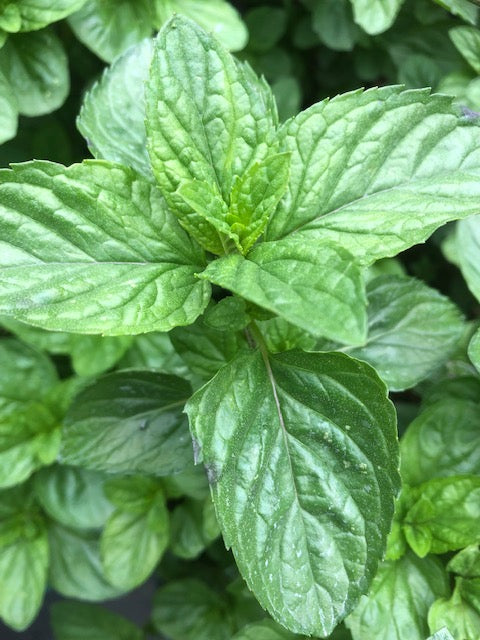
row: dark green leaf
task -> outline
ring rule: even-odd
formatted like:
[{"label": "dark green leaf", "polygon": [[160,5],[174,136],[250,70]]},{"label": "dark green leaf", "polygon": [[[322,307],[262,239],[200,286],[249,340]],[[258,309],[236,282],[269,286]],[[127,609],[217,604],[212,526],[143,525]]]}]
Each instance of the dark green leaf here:
[{"label": "dark green leaf", "polygon": [[54,632],[55,640],[144,640],[144,635],[141,630],[124,617],[96,605],[74,602],[56,602],[51,609],[51,619]]},{"label": "dark green leaf", "polygon": [[5,74],[0,69],[0,144],[9,140],[15,136],[17,132],[18,120],[17,102],[11,86]]}]

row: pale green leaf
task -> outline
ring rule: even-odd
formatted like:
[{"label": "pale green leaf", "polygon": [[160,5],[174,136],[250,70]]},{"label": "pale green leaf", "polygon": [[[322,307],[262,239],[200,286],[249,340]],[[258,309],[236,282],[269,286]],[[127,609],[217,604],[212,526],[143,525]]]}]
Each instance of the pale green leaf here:
[{"label": "pale green leaf", "polygon": [[435,631],[445,626],[451,631],[455,640],[478,640],[480,629],[480,579],[466,580],[462,578],[456,578],[456,583],[454,591],[450,599],[445,598],[441,598],[434,602],[429,611],[428,616],[428,621],[431,631]]},{"label": "pale green leaf", "polygon": [[455,46],[477,74],[480,74],[480,30],[474,27],[464,26],[456,27],[449,30],[449,35]]},{"label": "pale green leaf", "polygon": [[198,180],[217,187],[223,198],[227,203],[235,176],[242,176],[251,164],[262,161],[271,149],[276,126],[276,114],[272,107],[271,93],[249,68],[238,64],[217,41],[188,19],[177,16],[171,19],[161,31],[157,40],[146,96],[148,147],[155,176],[166,199],[183,224],[204,246],[215,253],[222,253],[223,249],[217,231],[187,205],[175,191],[183,181]]},{"label": "pale green leaf", "polygon": [[147,148],[145,125],[145,114],[144,85],[147,78],[153,52],[153,39],[146,39],[131,47],[108,68],[104,72],[101,78],[85,96],[76,125],[86,140],[92,155],[131,167],[151,179],[152,175]]},{"label": "pale green leaf", "polygon": [[473,336],[469,344],[468,349],[468,354],[470,359],[478,371],[480,372],[480,329],[478,329]]},{"label": "pale green leaf", "polygon": [[251,321],[246,309],[246,303],[244,299],[233,296],[229,296],[221,299],[216,305],[211,305],[206,311],[203,317],[204,324],[209,328],[224,331],[240,331],[246,327]]},{"label": "pale green leaf", "polygon": [[433,0],[453,14],[460,17],[471,24],[475,24],[478,16],[478,7],[470,0]]},{"label": "pale green leaf", "polygon": [[128,475],[124,476],[114,476],[105,483],[105,493],[109,501],[119,509],[126,512],[134,514],[142,514],[148,511],[160,490],[161,485],[158,479],[144,475]]},{"label": "pale green leaf", "polygon": [[117,509],[109,518],[102,533],[100,546],[102,563],[106,577],[112,585],[125,590],[130,590],[141,584],[148,578],[161,558],[168,544],[169,538],[169,516],[166,506],[164,497],[160,491],[155,496],[151,501],[146,511],[139,513]]},{"label": "pale green leaf", "polygon": [[162,22],[167,20],[175,13],[183,14],[193,20],[208,32],[213,34],[229,51],[240,51],[246,45],[248,38],[247,30],[234,6],[225,0],[190,0],[156,0]]},{"label": "pale green leaf", "polygon": [[2,338],[0,342],[0,360],[1,364],[0,371],[0,422],[7,415],[25,407],[33,401],[41,400],[58,381],[56,370],[48,357],[38,351],[19,341],[11,338]]},{"label": "pale green leaf", "polygon": [[368,34],[375,35],[383,32],[391,27],[404,1],[405,0],[351,0],[353,7],[355,22],[361,26]]},{"label": "pale green leaf", "polygon": [[49,331],[38,328],[19,321],[7,316],[0,317],[0,324],[11,333],[18,337],[21,341],[41,351],[45,351],[51,354],[60,355],[65,355],[69,354],[72,346],[72,341],[74,338],[74,334]]},{"label": "pale green leaf", "polygon": [[318,35],[323,44],[332,49],[338,51],[352,51],[360,31],[353,19],[351,2],[348,0],[322,0],[324,1],[315,3],[312,16],[312,28]]},{"label": "pale green leaf", "polygon": [[61,456],[62,462],[111,473],[141,473],[157,475],[168,475],[186,468],[192,460],[192,446],[186,419],[182,412],[184,404],[191,394],[191,387],[187,382],[174,376],[148,371],[127,371],[112,373],[101,378],[81,391],[72,404],[65,419]]},{"label": "pale green leaf", "polygon": [[231,640],[233,633],[233,623],[228,604],[220,593],[215,592],[205,584],[195,579],[186,579],[176,582],[172,582],[158,590],[155,595],[152,617],[152,622],[155,629],[160,632],[167,635],[171,640]]},{"label": "pale green leaf", "polygon": [[[417,553],[423,556],[428,552],[441,554],[446,552],[460,549],[468,545],[480,542],[480,534],[478,523],[480,516],[480,476],[467,475],[444,478],[436,478],[428,481],[415,489],[417,500],[406,514],[403,526],[407,540]],[[423,545],[421,550],[416,549],[418,537],[429,538],[428,546]]]},{"label": "pale green leaf", "polygon": [[366,340],[366,301],[362,274],[349,253],[331,243],[307,243],[288,238],[277,242],[264,242],[253,248],[246,258],[238,254],[233,254],[212,262],[200,276],[215,284],[228,289],[250,301],[279,315],[289,322],[300,327],[318,337],[326,337],[346,344],[359,345]]},{"label": "pale green leaf", "polygon": [[126,352],[132,343],[133,336],[121,336],[109,337],[93,335],[73,335],[70,353],[72,360],[72,366],[75,372],[81,376],[96,376],[106,371],[114,366]]},{"label": "pale green leaf", "polygon": [[428,638],[427,640],[455,640],[446,627],[444,627],[438,631]]},{"label": "pale green leaf", "polygon": [[433,558],[420,559],[410,552],[397,561],[387,561],[382,564],[367,597],[363,596],[358,607],[346,622],[351,631],[354,640],[423,640],[428,636],[427,615],[430,606],[437,598],[446,596],[449,589],[447,575],[442,565]]},{"label": "pale green leaf", "polygon": [[1,144],[13,138],[17,134],[18,118],[17,102],[11,86],[5,74],[0,69],[0,144]]},{"label": "pale green leaf", "polygon": [[289,352],[266,360],[258,352],[239,356],[193,396],[186,407],[194,437],[206,468],[219,522],[227,545],[232,547],[240,571],[262,606],[281,624],[298,633],[325,635],[350,611],[369,586],[385,548],[385,542],[393,514],[393,498],[398,486],[395,416],[384,385],[370,366],[341,354]]},{"label": "pale green leaf", "polygon": [[429,406],[421,412],[409,426],[401,441],[401,474],[404,481],[411,485],[417,485],[433,478],[467,474],[480,474],[480,415],[478,403],[470,400],[446,396]]},{"label": "pale green leaf", "polygon": [[22,18],[18,4],[14,4],[13,2],[4,2],[0,9],[0,28],[8,33],[14,33],[20,31],[22,24]]},{"label": "pale green leaf", "polygon": [[175,375],[181,377],[186,377],[187,369],[185,365],[174,349],[170,339],[170,335],[166,333],[150,333],[148,334],[134,337],[132,345],[119,364],[119,368],[144,369],[156,369],[164,373]]},{"label": "pale green leaf", "polygon": [[220,535],[220,532],[213,508],[213,504],[210,497],[203,501],[193,500],[186,500],[174,509],[171,520],[171,539],[170,550],[177,556],[184,559],[192,559],[198,557],[211,542]]},{"label": "pale green leaf", "polygon": [[377,278],[367,284],[368,337],[365,346],[349,350],[349,354],[370,363],[385,381],[391,390],[397,391],[406,389],[415,385],[447,360],[453,353],[458,345],[464,331],[464,321],[457,307],[446,297],[422,283],[411,278],[385,275]]},{"label": "pale green leaf", "polygon": [[49,113],[61,106],[67,97],[70,88],[67,55],[60,40],[50,28],[41,31],[10,36],[5,44],[0,50],[0,70],[8,80],[17,105],[18,110],[22,115],[37,116]]},{"label": "pale green leaf", "polygon": [[233,636],[232,640],[300,640],[301,636],[293,634],[271,620],[266,620],[250,624]]},{"label": "pale green leaf", "polygon": [[449,562],[447,566],[448,571],[455,573],[466,578],[480,578],[480,551],[478,545],[470,545],[455,555]]},{"label": "pale green leaf", "polygon": [[460,268],[469,288],[478,300],[480,300],[480,216],[474,216],[469,219],[460,221],[457,225],[456,229],[457,233],[457,244],[461,249],[459,252],[459,264]]},{"label": "pale green leaf", "polygon": [[23,31],[30,31],[37,30],[51,23],[62,19],[80,8],[85,2],[85,0],[15,0],[21,15]]},{"label": "pale green leaf", "polygon": [[58,592],[64,596],[86,601],[100,601],[117,597],[123,592],[107,582],[101,565],[99,537],[97,533],[85,531],[77,531],[58,525],[52,525],[49,530],[50,554],[49,584]]},{"label": "pale green leaf", "polygon": [[77,38],[104,61],[111,62],[130,47],[147,37],[152,36],[155,28],[156,20],[155,11],[151,0],[88,0],[79,11],[70,16],[68,21]]},{"label": "pale green leaf", "polygon": [[166,206],[158,190],[130,169],[98,161],[88,161],[68,168],[52,163],[38,161],[15,166],[13,170],[0,171],[0,235],[1,239],[0,312],[48,329],[111,335],[135,334],[155,330],[167,330],[178,324],[190,324],[201,312],[209,299],[209,287],[195,278],[203,261],[201,252],[186,235]]},{"label": "pale green leaf", "polygon": [[42,507],[48,515],[63,525],[81,529],[98,528],[103,526],[112,511],[112,507],[104,494],[103,487],[106,475],[86,469],[65,466],[55,465],[39,471],[35,476],[35,493]]},{"label": "pale green leaf", "polygon": [[116,613],[95,605],[75,602],[55,602],[51,609],[51,619],[55,640],[144,640],[144,634],[132,622]]},{"label": "pale green leaf", "polygon": [[431,96],[427,90],[401,91],[397,86],[348,93],[316,104],[285,124],[280,133],[283,150],[292,152],[290,182],[287,192],[269,223],[266,233],[267,240],[276,240],[291,233],[308,244],[330,239],[340,244],[356,257],[366,263],[390,256],[426,239],[438,227],[448,221],[480,211],[480,128],[466,125],[453,110],[450,97]]},{"label": "pale green leaf", "polygon": [[277,353],[287,351],[294,349],[301,349],[307,351],[313,351],[317,341],[313,336],[302,329],[285,321],[284,318],[276,317],[265,321],[261,321],[258,323],[264,337],[269,353]]}]

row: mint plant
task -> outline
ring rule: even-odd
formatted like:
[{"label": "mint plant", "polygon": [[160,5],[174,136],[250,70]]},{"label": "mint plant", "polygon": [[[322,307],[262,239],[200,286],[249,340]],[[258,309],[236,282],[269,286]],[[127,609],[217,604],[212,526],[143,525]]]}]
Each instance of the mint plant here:
[{"label": "mint plant", "polygon": [[[477,612],[475,572],[452,560],[448,570],[461,576],[451,597],[446,568],[434,556],[478,544],[479,458],[464,442],[475,442],[478,399],[461,398],[447,407],[461,416],[458,441],[415,458],[427,428],[443,433],[449,423],[434,389],[403,438],[400,464],[395,408],[387,393],[416,386],[455,357],[468,327],[453,303],[423,283],[402,274],[382,274],[382,261],[422,242],[448,221],[458,220],[462,269],[473,292],[477,292],[476,237],[480,190],[480,130],[477,119],[463,116],[450,97],[392,86],[350,92],[315,104],[281,125],[271,89],[246,63],[235,60],[219,42],[187,18],[174,17],[163,27],[154,44],[146,39],[120,57],[87,95],[78,122],[96,159],[69,166],[35,160],[0,171],[0,309],[2,324],[25,341],[58,353],[76,353],[77,373],[95,375],[120,362],[120,369],[94,380],[59,382],[48,360],[15,340],[5,348],[25,351],[24,368],[34,370],[36,404],[23,397],[3,401],[5,452],[21,453],[22,465],[3,481],[5,544],[0,564],[35,557],[35,598],[1,602],[0,613],[14,628],[23,628],[37,611],[46,582],[68,597],[96,600],[112,598],[142,583],[153,572],[168,546],[181,558],[195,557],[221,534],[251,592],[276,621],[262,621],[255,604],[231,579],[221,599],[193,577],[178,579],[160,590],[151,621],[155,630],[174,638],[197,637],[208,615],[210,638],[286,638],[350,633],[357,640],[383,633],[393,610],[398,633],[440,639],[459,598]],[[59,639],[81,637],[86,611],[106,638],[115,622],[102,610],[58,605],[52,620]],[[173,621],[171,613],[189,592],[194,605]],[[468,337],[471,359],[478,368],[478,333]],[[204,467],[213,504],[208,500],[201,468],[191,469],[192,456]],[[412,608],[412,585],[421,585],[421,602]],[[169,514],[169,499],[186,496]],[[347,615],[347,629],[333,631]],[[23,437],[13,436],[13,420]],[[59,488],[71,487],[71,500]]]}]

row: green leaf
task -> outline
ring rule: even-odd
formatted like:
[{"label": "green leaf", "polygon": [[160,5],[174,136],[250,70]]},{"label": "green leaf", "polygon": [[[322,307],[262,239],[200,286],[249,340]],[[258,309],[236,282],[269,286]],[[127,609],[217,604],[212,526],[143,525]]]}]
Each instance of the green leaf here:
[{"label": "green leaf", "polygon": [[191,427],[206,468],[219,522],[227,546],[232,547],[240,571],[262,606],[281,624],[298,633],[325,635],[350,611],[369,586],[385,548],[385,542],[393,514],[393,498],[398,488],[395,416],[383,383],[369,366],[339,353],[309,354],[294,351],[265,360],[257,353],[239,356],[191,398],[186,407]]},{"label": "green leaf", "polygon": [[111,584],[123,590],[130,590],[144,582],[152,572],[166,549],[169,539],[169,517],[162,491],[157,491],[155,495],[151,496],[145,510],[140,512],[119,508],[109,517],[101,537],[101,553],[102,563],[106,577]]},{"label": "green leaf", "polygon": [[263,621],[252,623],[233,636],[232,640],[299,640],[300,636],[291,633],[280,626],[273,621],[267,619]]},{"label": "green leaf", "polygon": [[352,51],[353,48],[360,32],[353,20],[351,4],[348,0],[325,0],[314,5],[312,17],[312,28],[318,35],[323,44],[332,49],[338,51]]},{"label": "green leaf", "polygon": [[308,244],[288,238],[278,242],[264,242],[253,248],[246,259],[238,254],[233,254],[211,262],[200,277],[228,289],[254,303],[279,315],[289,322],[319,337],[323,336],[343,343],[357,345],[362,344],[366,338],[366,301],[362,274],[349,253],[331,243]]},{"label": "green leaf", "polygon": [[446,297],[441,295],[435,290],[412,278],[385,275],[379,277],[368,283],[367,288],[368,336],[365,346],[348,351],[350,355],[366,361],[374,367],[392,391],[398,391],[406,389],[415,385],[447,360],[452,355],[460,340],[464,329],[464,321],[457,307]]},{"label": "green leaf", "polygon": [[187,328],[179,327],[170,332],[171,341],[176,351],[193,374],[200,377],[203,381],[208,381],[216,374],[218,370],[235,357],[237,353],[247,348],[247,344],[243,336],[239,333],[216,330],[208,327],[201,318]]},{"label": "green leaf", "polygon": [[395,20],[404,0],[351,0],[353,7],[355,22],[361,26],[368,34],[375,35],[383,32],[390,28]]},{"label": "green leaf", "polygon": [[480,579],[466,580],[462,578],[456,578],[456,584],[453,594],[450,599],[445,598],[441,598],[434,602],[429,611],[428,616],[428,621],[430,629],[434,631],[442,627],[447,626],[451,631],[455,640],[477,640],[480,627]]},{"label": "green leaf", "polygon": [[441,564],[433,558],[428,557],[421,560],[411,553],[409,553],[398,560],[384,562],[376,576],[368,595],[362,597],[359,605],[346,621],[354,640],[407,640],[424,640],[428,634],[427,617],[428,610],[433,601],[448,594],[448,582],[446,573]]},{"label": "green leaf", "polygon": [[480,551],[477,545],[471,545],[462,550],[453,557],[449,562],[447,566],[448,570],[461,576],[467,578],[480,578]]},{"label": "green leaf", "polygon": [[177,556],[184,559],[192,559],[198,557],[211,542],[220,535],[220,532],[213,508],[213,504],[209,497],[205,501],[191,500],[187,500],[177,506],[173,512],[171,522],[171,541],[170,550]]},{"label": "green leaf", "polygon": [[459,252],[459,264],[460,268],[469,288],[475,297],[480,301],[480,216],[474,216],[467,220],[463,220],[457,224],[457,245],[462,249]]},{"label": "green leaf", "polygon": [[108,374],[81,391],[72,404],[65,419],[62,446],[62,462],[111,473],[142,473],[156,475],[167,475],[180,471],[188,466],[192,459],[192,447],[186,419],[182,412],[184,404],[191,394],[191,388],[188,382],[174,376],[148,371],[127,371]]},{"label": "green leaf", "polygon": [[249,35],[248,44],[248,50],[258,52],[266,52],[273,48],[285,34],[288,24],[288,16],[286,10],[281,7],[262,5],[249,10],[245,15],[245,22],[247,26]]},{"label": "green leaf", "polygon": [[201,252],[186,235],[166,207],[158,190],[131,170],[99,161],[88,161],[68,168],[48,162],[34,161],[0,172],[0,232],[2,239],[0,290],[0,312],[48,329],[110,335],[133,334],[156,330],[168,330],[176,325],[192,323],[206,305],[209,297],[209,287],[194,277],[203,261]]},{"label": "green leaf", "polygon": [[[406,514],[403,526],[407,540],[417,554],[423,556],[428,552],[440,554],[459,549],[480,541],[480,533],[478,529],[478,521],[480,517],[480,477],[471,475],[432,479],[416,488],[417,500]],[[417,542],[421,536],[424,541],[428,538],[428,545],[422,541],[420,548]]]},{"label": "green leaf", "polygon": [[100,601],[117,597],[123,592],[107,582],[101,565],[99,537],[97,533],[84,531],[75,531],[59,525],[52,525],[49,530],[50,550],[50,560],[49,583],[55,590],[64,596],[86,601]]},{"label": "green leaf", "polygon": [[55,602],[51,609],[51,619],[55,640],[103,640],[144,640],[144,634],[132,622],[120,615],[95,605],[75,602]]},{"label": "green leaf", "polygon": [[21,341],[41,351],[45,351],[51,354],[60,355],[65,355],[70,353],[72,342],[73,334],[59,332],[47,331],[24,323],[13,319],[9,317],[4,316],[0,318],[0,324],[11,333],[18,337]]},{"label": "green leaf", "polygon": [[145,86],[153,52],[153,39],[145,39],[136,45],[132,46],[109,67],[104,72],[100,79],[85,96],[77,122],[77,127],[86,140],[92,155],[128,166],[149,178],[153,177],[147,150],[145,123]]},{"label": "green leaf", "polygon": [[472,24],[476,23],[478,12],[478,8],[469,0],[434,0],[438,4],[445,8],[446,10]]},{"label": "green leaf", "polygon": [[480,329],[478,329],[473,336],[469,344],[468,349],[468,354],[470,359],[478,371],[480,372]]},{"label": "green leaf", "polygon": [[434,478],[468,474],[480,474],[480,417],[477,402],[449,397],[445,397],[426,408],[409,426],[401,441],[401,474],[404,481],[410,485],[417,485]]},{"label": "green leaf", "polygon": [[198,500],[205,500],[209,493],[209,487],[205,470],[201,465],[195,467],[192,460],[192,464],[180,473],[162,478],[162,483],[168,498],[179,498],[185,496]]},{"label": "green leaf", "polygon": [[159,0],[158,5],[161,21],[166,21],[175,13],[180,13],[190,18],[218,39],[221,44],[231,51],[239,51],[246,45],[248,38],[248,31],[243,23],[237,10],[228,2],[224,0],[204,0],[200,3],[196,0]]},{"label": "green leaf", "polygon": [[164,373],[175,375],[181,377],[186,377],[187,369],[174,349],[170,339],[170,335],[166,333],[151,333],[134,337],[132,346],[119,364],[120,368],[143,369],[156,369]]},{"label": "green leaf", "polygon": [[78,9],[84,4],[85,0],[14,0],[19,9],[22,20],[22,31],[32,31],[37,30],[53,22],[60,20],[64,18]]},{"label": "green leaf", "polygon": [[101,528],[112,511],[112,506],[106,498],[103,489],[106,475],[86,469],[55,465],[41,470],[35,476],[35,493],[43,509],[54,519],[64,526],[85,529]]},{"label": "green leaf", "polygon": [[22,631],[31,624],[40,609],[46,585],[49,555],[48,542],[44,524],[42,519],[32,502],[29,490],[26,486],[0,492],[1,509],[0,516],[0,616],[5,623],[17,631]]},{"label": "green leaf", "polygon": [[18,32],[21,28],[22,22],[22,18],[18,4],[11,3],[7,3],[5,7],[5,1],[0,10],[0,28],[8,33],[13,33]]},{"label": "green leaf", "polygon": [[173,640],[231,640],[233,633],[233,626],[228,604],[220,594],[210,589],[206,584],[195,579],[185,579],[180,581],[170,583],[156,592],[152,615],[152,621],[155,629]]},{"label": "green leaf", "polygon": [[401,91],[397,86],[348,93],[316,104],[286,123],[280,131],[282,149],[292,153],[290,182],[287,192],[270,220],[266,233],[266,240],[277,240],[291,233],[308,244],[330,239],[336,242],[366,264],[393,255],[417,243],[422,242],[438,227],[448,221],[478,212],[480,199],[480,128],[463,125],[451,105],[451,99],[444,96],[430,96],[427,90]]},{"label": "green leaf", "polygon": [[301,349],[307,351],[313,351],[317,341],[314,337],[298,327],[289,323],[279,316],[265,321],[260,321],[259,324],[269,352],[272,353],[277,353],[294,349]]},{"label": "green leaf", "polygon": [[72,336],[72,344],[70,353],[72,360],[72,366],[74,370],[78,375],[87,377],[101,374],[114,366],[126,352],[132,343],[133,338],[130,336],[122,336],[110,337],[91,335],[92,336],[79,335],[77,336]]},{"label": "green leaf", "polygon": [[0,69],[0,145],[16,136],[17,131],[18,121],[18,115],[16,96],[13,94],[11,86],[5,74]]},{"label": "green leaf", "polygon": [[250,318],[246,310],[246,304],[243,298],[239,298],[234,296],[229,296],[222,299],[216,304],[209,307],[206,311],[203,317],[204,324],[209,328],[221,331],[240,331],[246,327],[250,322]]},{"label": "green leaf", "polygon": [[444,627],[438,631],[428,638],[427,640],[455,640],[446,627]]},{"label": "green leaf", "polygon": [[227,203],[235,176],[242,176],[251,165],[264,159],[272,149],[276,120],[271,93],[249,68],[238,64],[220,44],[191,21],[177,16],[171,19],[160,33],[156,45],[146,94],[148,147],[155,176],[167,201],[186,229],[206,248],[215,253],[223,253],[223,248],[217,231],[201,216],[189,207],[176,192],[181,182],[196,180],[215,186]]},{"label": "green leaf", "polygon": [[0,360],[2,364],[0,368],[0,425],[6,416],[26,407],[30,402],[41,400],[58,381],[58,377],[55,368],[49,358],[38,351],[19,341],[12,338],[1,338],[0,343]]},{"label": "green leaf", "polygon": [[131,46],[152,35],[155,27],[156,19],[153,3],[149,0],[88,0],[79,11],[69,17],[68,21],[77,38],[105,62],[111,62]]},{"label": "green leaf", "polygon": [[22,115],[31,116],[37,116],[49,113],[61,106],[67,97],[70,88],[67,56],[62,43],[51,29],[41,31],[11,36],[0,50],[0,70],[8,80],[11,86],[10,90],[15,97],[18,110]]},{"label": "green leaf", "polygon": [[461,26],[449,29],[449,35],[455,46],[477,74],[480,74],[480,32],[476,27]]}]

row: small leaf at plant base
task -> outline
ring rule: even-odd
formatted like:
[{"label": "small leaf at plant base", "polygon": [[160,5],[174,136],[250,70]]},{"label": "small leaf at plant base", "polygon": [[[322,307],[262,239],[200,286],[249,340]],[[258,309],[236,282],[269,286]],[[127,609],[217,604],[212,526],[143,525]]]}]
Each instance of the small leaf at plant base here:
[{"label": "small leaf at plant base", "polygon": [[455,640],[477,640],[480,627],[480,578],[468,580],[461,578],[456,578],[454,591],[450,598],[441,598],[435,601],[431,607],[428,614],[428,621],[430,629],[433,631],[445,626],[451,631]]},{"label": "small leaf at plant base", "polygon": [[136,334],[154,330],[168,330],[175,326],[192,322],[204,309],[210,296],[209,288],[195,277],[203,262],[202,252],[187,236],[165,204],[158,190],[132,170],[100,161],[89,161],[67,168],[50,162],[34,161],[0,172],[0,232],[3,242],[0,283],[0,313],[52,330],[118,335]]},{"label": "small leaf at plant base", "polygon": [[424,640],[429,632],[426,619],[430,605],[438,598],[446,596],[449,591],[447,575],[441,563],[430,557],[420,559],[410,552],[397,561],[387,561],[382,564],[367,596],[363,596],[354,612],[347,618],[346,623],[352,634],[354,640],[407,640]]},{"label": "small leaf at plant base", "polygon": [[470,359],[480,374],[480,329],[478,329],[471,339],[468,349],[468,354]]},{"label": "small leaf at plant base", "polygon": [[480,475],[480,417],[478,403],[473,401],[446,397],[423,410],[408,427],[400,442],[401,456],[401,473],[403,481],[411,485],[417,485],[433,478],[467,474]]},{"label": "small leaf at plant base", "polygon": [[152,622],[155,629],[173,640],[231,640],[234,630],[229,603],[223,598],[221,593],[212,590],[204,583],[195,579],[185,579],[176,582],[172,582],[158,590],[155,595],[152,616]]},{"label": "small leaf at plant base", "polygon": [[62,105],[66,98],[70,88],[67,56],[61,41],[50,28],[37,32],[18,34],[9,38],[5,44],[0,50],[0,69],[9,81],[11,87],[10,91],[15,95],[18,110],[22,115],[37,116],[49,113]]},{"label": "small leaf at plant base", "polygon": [[131,46],[152,35],[155,28],[156,18],[153,3],[147,0],[88,0],[77,12],[69,17],[68,21],[77,38],[105,62],[111,62]]},{"label": "small leaf at plant base", "polygon": [[156,475],[168,475],[182,470],[190,464],[193,456],[191,440],[186,419],[182,413],[185,402],[191,394],[191,388],[188,382],[174,376],[148,371],[127,371],[110,373],[83,389],[73,402],[66,416],[62,444],[62,462],[111,473],[142,473]]},{"label": "small leaf at plant base", "polygon": [[44,520],[34,501],[28,484],[13,489],[0,491],[0,616],[7,625],[18,631],[22,631],[30,625],[40,609],[46,585],[49,556],[48,543]]},{"label": "small leaf at plant base", "polygon": [[34,480],[35,493],[42,507],[51,518],[66,526],[83,529],[99,528],[104,525],[113,508],[105,496],[104,491],[105,474],[77,467],[54,465],[36,472]]},{"label": "small leaf at plant base", "polygon": [[[268,610],[280,624],[297,633],[327,635],[353,607],[369,586],[385,548],[385,542],[393,514],[393,499],[398,487],[395,417],[384,385],[370,366],[338,353],[313,353],[291,352],[274,356],[266,364],[259,352],[240,356],[224,367],[212,381],[197,392],[187,404],[186,410],[208,474],[218,519],[227,545],[232,547],[240,571],[262,606]],[[281,542],[288,539],[288,548]]]},{"label": "small leaf at plant base", "polygon": [[99,601],[116,598],[124,592],[120,589],[115,588],[107,581],[101,563],[100,554],[99,533],[90,531],[78,531],[52,523],[49,530],[50,553],[49,584],[61,595],[81,600],[94,601]]},{"label": "small leaf at plant base", "polygon": [[386,31],[393,23],[404,1],[405,0],[351,0],[353,6],[355,22],[361,26],[368,34],[375,35]]},{"label": "small leaf at plant base", "polygon": [[450,300],[433,289],[412,278],[386,275],[376,278],[367,285],[368,338],[365,346],[348,351],[352,356],[366,361],[374,367],[391,390],[399,391],[413,386],[446,361],[458,345],[465,326],[460,312]]},{"label": "small leaf at plant base", "polygon": [[480,212],[480,128],[465,126],[447,96],[431,96],[427,90],[401,91],[400,87],[383,87],[347,93],[314,105],[286,123],[279,133],[282,149],[292,153],[289,186],[266,230],[266,240],[277,240],[291,234],[308,243],[331,240],[339,244],[364,263],[369,264],[380,258],[392,256],[428,238],[435,229],[449,221]]},{"label": "small leaf at plant base", "polygon": [[92,155],[131,167],[148,178],[153,178],[147,148],[145,124],[145,82],[147,78],[153,53],[153,39],[146,39],[131,47],[108,68],[104,72],[100,79],[85,96],[77,122],[77,127],[86,140]]},{"label": "small leaf at plant base", "polygon": [[289,322],[318,337],[326,337],[346,344],[359,345],[366,340],[366,298],[361,270],[355,263],[350,254],[332,243],[316,243],[312,245],[289,238],[279,242],[263,242],[252,249],[246,258],[238,254],[233,254],[211,262],[207,268],[200,276],[243,297],[248,300],[277,314]]},{"label": "small leaf at plant base", "polygon": [[118,614],[96,605],[76,602],[55,602],[51,608],[51,621],[55,640],[84,640],[98,638],[105,640],[144,640],[144,633],[129,620]]},{"label": "small leaf at plant base", "polygon": [[[480,542],[480,532],[478,526],[480,515],[480,476],[455,476],[450,478],[436,478],[416,487],[417,502],[412,505],[405,517],[403,528],[408,542],[417,553],[422,556],[428,552],[440,554],[460,549],[468,545]],[[420,548],[417,543],[421,536],[422,540]],[[424,542],[428,536],[429,540],[428,545]]]},{"label": "small leaf at plant base", "polygon": [[161,558],[168,544],[169,538],[169,515],[161,489],[152,497],[145,511],[136,514],[118,507],[109,518],[101,535],[100,548],[103,568],[108,581],[113,585],[124,590],[130,590],[141,584],[148,578]]},{"label": "small leaf at plant base", "polygon": [[224,201],[228,200],[235,176],[242,176],[254,162],[260,162],[271,152],[277,119],[270,90],[250,69],[236,63],[232,56],[212,37],[188,19],[176,16],[164,26],[157,39],[146,95],[147,105],[147,128],[148,146],[154,174],[167,201],[182,223],[208,250],[218,254],[223,253],[217,231],[182,200],[176,192],[181,182],[195,180],[216,186]]},{"label": "small leaf at plant base", "polygon": [[205,312],[203,318],[203,322],[207,327],[221,331],[240,331],[246,327],[250,322],[250,318],[247,312],[245,301],[241,298],[233,296],[229,296],[221,299],[218,303],[209,307]]}]

